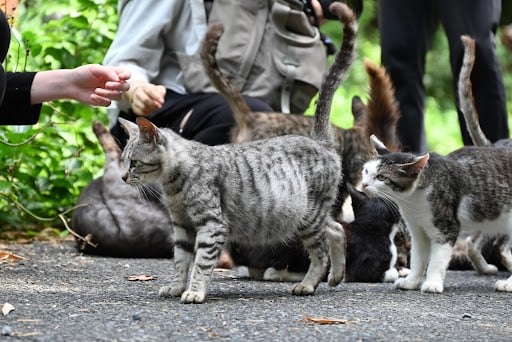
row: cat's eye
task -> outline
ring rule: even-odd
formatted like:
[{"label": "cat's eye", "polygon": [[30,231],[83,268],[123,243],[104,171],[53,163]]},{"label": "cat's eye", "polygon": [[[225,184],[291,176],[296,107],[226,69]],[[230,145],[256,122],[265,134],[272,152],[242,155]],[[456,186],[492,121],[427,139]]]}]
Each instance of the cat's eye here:
[{"label": "cat's eye", "polygon": [[376,177],[377,180],[381,181],[385,181],[386,179],[386,177],[384,175],[378,174]]},{"label": "cat's eye", "polygon": [[140,162],[136,160],[130,160],[130,168],[134,168],[139,166],[140,164]]}]

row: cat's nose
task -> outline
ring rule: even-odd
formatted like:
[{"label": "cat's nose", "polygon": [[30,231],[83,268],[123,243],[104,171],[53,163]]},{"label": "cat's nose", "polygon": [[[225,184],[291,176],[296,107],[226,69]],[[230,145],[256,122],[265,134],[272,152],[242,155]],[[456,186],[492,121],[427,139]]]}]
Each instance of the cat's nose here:
[{"label": "cat's nose", "polygon": [[362,188],[365,189],[368,185],[369,184],[362,182],[364,183],[361,183]]},{"label": "cat's nose", "polygon": [[124,173],[121,178],[122,178],[123,181],[126,182],[128,178],[128,173]]}]

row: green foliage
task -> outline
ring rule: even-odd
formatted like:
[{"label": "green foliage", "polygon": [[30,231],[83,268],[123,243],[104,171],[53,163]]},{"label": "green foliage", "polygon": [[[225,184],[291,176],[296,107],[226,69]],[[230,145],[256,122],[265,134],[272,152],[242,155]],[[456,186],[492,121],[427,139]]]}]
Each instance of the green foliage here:
[{"label": "green foliage", "polygon": [[[37,231],[49,226],[64,228],[58,216],[74,206],[81,190],[90,180],[101,172],[104,158],[91,128],[92,120],[107,121],[106,109],[93,108],[69,101],[60,101],[43,105],[40,122],[34,126],[14,127],[0,127],[0,153],[2,160],[0,167],[0,232],[10,230]],[[117,22],[116,0],[88,0],[54,1],[30,0],[24,1],[15,24],[11,46],[5,67],[9,71],[32,71],[62,68],[72,68],[88,63],[100,63],[115,33]]]}]

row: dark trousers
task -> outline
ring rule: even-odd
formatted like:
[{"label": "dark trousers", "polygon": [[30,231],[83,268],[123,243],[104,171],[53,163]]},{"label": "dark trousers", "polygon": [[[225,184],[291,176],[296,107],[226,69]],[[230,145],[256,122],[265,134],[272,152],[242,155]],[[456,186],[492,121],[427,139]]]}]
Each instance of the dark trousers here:
[{"label": "dark trousers", "polygon": [[[149,116],[149,118],[156,126],[170,128],[175,131],[180,133],[185,139],[194,140],[209,145],[217,145],[229,142],[231,129],[235,123],[233,113],[227,102],[220,94],[214,93],[180,94],[167,90],[164,106]],[[253,111],[264,112],[270,112],[274,110],[262,100],[250,97],[244,97],[249,106]],[[121,147],[124,148],[127,138],[126,134],[117,122],[112,128],[111,132],[118,141]],[[135,122],[137,115],[130,111],[128,112],[121,112],[119,116]],[[186,119],[187,113],[192,109],[192,114]]]},{"label": "dark trousers", "polygon": [[[473,92],[481,126],[484,132],[491,141],[509,137],[506,106],[506,99],[500,65],[495,52],[495,35],[501,12],[501,0],[379,0],[379,26],[381,38],[382,62],[389,73],[396,90],[396,98],[400,104],[401,116],[398,127],[398,134],[404,149],[414,152],[426,152],[426,144],[424,124],[424,106],[425,98],[423,80],[425,68],[425,57],[438,22],[441,23],[448,38],[454,95],[457,99],[457,83],[463,55],[463,46],[460,40],[461,34],[466,34],[476,39],[476,61],[471,77],[473,85]],[[472,144],[457,100],[456,102],[464,145]]]}]

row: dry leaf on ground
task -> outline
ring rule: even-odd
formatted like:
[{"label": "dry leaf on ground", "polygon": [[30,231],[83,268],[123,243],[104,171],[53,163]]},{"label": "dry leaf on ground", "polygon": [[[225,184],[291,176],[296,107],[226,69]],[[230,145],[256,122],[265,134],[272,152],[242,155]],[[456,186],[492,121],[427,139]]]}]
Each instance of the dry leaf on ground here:
[{"label": "dry leaf on ground", "polygon": [[127,277],[128,282],[129,281],[145,281],[156,280],[157,278],[153,276],[149,275],[131,275]]},{"label": "dry leaf on ground", "polygon": [[310,316],[305,316],[303,320],[300,321],[306,322],[325,325],[323,324],[346,324],[348,321],[344,319],[332,318],[323,317],[319,318],[315,318]]},{"label": "dry leaf on ground", "polygon": [[8,303],[4,303],[2,307],[2,312],[3,316],[6,316],[11,312],[15,310],[15,307],[12,305]]},{"label": "dry leaf on ground", "polygon": [[12,261],[25,260],[27,259],[23,257],[9,252],[4,251],[0,251],[0,262],[3,261]]}]

